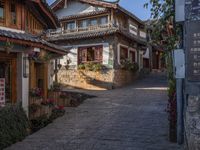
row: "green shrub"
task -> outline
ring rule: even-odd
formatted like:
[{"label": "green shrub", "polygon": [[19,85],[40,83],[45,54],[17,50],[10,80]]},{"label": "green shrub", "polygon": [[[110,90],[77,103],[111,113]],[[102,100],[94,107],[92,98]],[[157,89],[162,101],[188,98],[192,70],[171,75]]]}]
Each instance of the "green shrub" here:
[{"label": "green shrub", "polygon": [[41,129],[45,127],[49,124],[53,122],[53,120],[54,120],[64,115],[65,113],[64,107],[63,106],[59,106],[59,107],[53,109],[52,112],[51,116],[49,117],[45,115],[38,117],[34,119],[30,120],[31,128],[32,133],[36,132]]},{"label": "green shrub", "polygon": [[93,71],[98,72],[96,71],[100,71],[106,66],[104,66],[101,64],[100,63],[88,62],[89,63],[81,64],[78,66],[78,69],[83,70]]},{"label": "green shrub", "polygon": [[53,121],[54,120],[57,118],[58,118],[64,115],[65,114],[65,110],[62,108],[56,108],[52,110],[52,114],[49,119]]},{"label": "green shrub", "polygon": [[31,120],[30,119],[31,127],[31,131],[34,132],[35,132],[41,129],[42,128],[43,128],[48,125],[48,124],[52,122],[52,120],[51,120],[45,115]]},{"label": "green shrub", "polygon": [[6,148],[7,147],[12,144],[22,140],[28,135],[28,131],[29,125],[27,117],[21,106],[17,105],[18,106],[7,106],[3,108],[0,108],[0,149]]},{"label": "green shrub", "polygon": [[133,62],[132,62],[129,60],[122,60],[121,63],[121,69],[128,70],[134,72],[134,73],[138,71],[139,69],[139,65],[137,63]]},{"label": "green shrub", "polygon": [[85,69],[85,65],[84,64],[80,64],[78,67],[79,70],[84,70]]}]

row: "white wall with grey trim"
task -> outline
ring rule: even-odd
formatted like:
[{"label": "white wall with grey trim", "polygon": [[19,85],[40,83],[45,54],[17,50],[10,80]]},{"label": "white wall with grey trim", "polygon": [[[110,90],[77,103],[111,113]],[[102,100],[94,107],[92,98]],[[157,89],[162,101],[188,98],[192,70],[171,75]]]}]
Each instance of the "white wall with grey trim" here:
[{"label": "white wall with grey trim", "polygon": [[[77,70],[78,62],[78,48],[81,47],[90,46],[103,45],[103,65],[107,66],[107,67],[111,68],[113,67],[109,62],[110,59],[112,59],[114,58],[111,58],[110,51],[110,47],[109,43],[94,43],[96,44],[91,44],[75,45],[69,47],[72,47],[67,55],[65,56],[61,59],[60,60],[60,64],[63,65],[67,65],[67,60],[70,60],[71,63],[69,64],[70,68],[76,68]],[[70,48],[66,46],[65,48]]]}]

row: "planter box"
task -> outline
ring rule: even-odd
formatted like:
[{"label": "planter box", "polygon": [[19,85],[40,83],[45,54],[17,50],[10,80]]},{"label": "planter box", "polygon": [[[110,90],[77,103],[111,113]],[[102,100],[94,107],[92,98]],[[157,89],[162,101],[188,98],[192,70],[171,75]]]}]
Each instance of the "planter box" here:
[{"label": "planter box", "polygon": [[55,100],[55,105],[59,105],[58,104],[60,97],[60,93],[62,92],[58,91],[49,91],[48,94],[48,98]]},{"label": "planter box", "polygon": [[36,112],[32,113],[30,113],[29,117],[31,118],[29,119],[39,118],[37,117],[45,116],[50,117],[52,113],[52,110],[53,108],[49,106],[41,105],[41,109],[40,107]]},{"label": "planter box", "polygon": [[36,104],[40,105],[43,99],[42,98],[34,97],[29,97],[29,104],[31,105],[32,104]]}]

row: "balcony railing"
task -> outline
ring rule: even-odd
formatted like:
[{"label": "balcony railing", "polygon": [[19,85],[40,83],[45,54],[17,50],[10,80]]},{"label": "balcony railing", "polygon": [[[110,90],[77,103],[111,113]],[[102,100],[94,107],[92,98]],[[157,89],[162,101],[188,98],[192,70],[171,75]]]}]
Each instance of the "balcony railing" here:
[{"label": "balcony railing", "polygon": [[61,35],[67,35],[78,34],[82,34],[92,31],[99,31],[99,32],[104,30],[107,29],[115,28],[122,32],[126,34],[129,34],[135,38],[137,38],[143,41],[146,41],[146,38],[142,37],[138,32],[138,35],[135,35],[130,32],[128,28],[121,27],[115,24],[108,23],[108,24],[101,25],[89,26],[84,28],[78,27],[74,29],[69,30],[61,28],[54,30],[48,30],[47,35],[47,37],[57,37]]},{"label": "balcony railing", "polygon": [[74,29],[70,29],[69,31],[69,29],[65,29],[61,28],[54,30],[50,30],[47,32],[47,36],[49,37],[62,35],[73,34],[78,33],[82,33],[90,31],[96,31],[100,30],[99,31],[111,28],[111,27],[115,27],[111,24],[105,24],[103,25],[99,25],[84,27],[85,28],[81,27],[78,27]]}]

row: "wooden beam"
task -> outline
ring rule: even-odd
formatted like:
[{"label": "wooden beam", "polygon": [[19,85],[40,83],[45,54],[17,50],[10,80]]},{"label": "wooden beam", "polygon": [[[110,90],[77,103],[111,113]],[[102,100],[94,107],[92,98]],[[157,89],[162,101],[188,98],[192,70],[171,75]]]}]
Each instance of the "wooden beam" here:
[{"label": "wooden beam", "polygon": [[31,0],[34,2],[38,4],[43,12],[49,17],[56,29],[57,25],[57,24],[55,20],[55,19],[52,14],[48,11],[47,10],[42,3],[41,0]]}]

